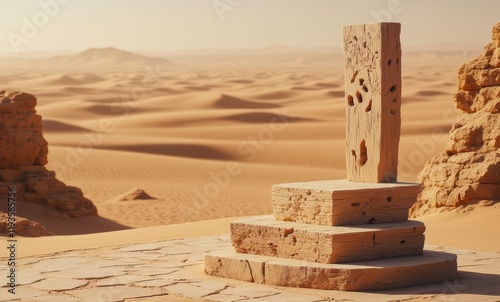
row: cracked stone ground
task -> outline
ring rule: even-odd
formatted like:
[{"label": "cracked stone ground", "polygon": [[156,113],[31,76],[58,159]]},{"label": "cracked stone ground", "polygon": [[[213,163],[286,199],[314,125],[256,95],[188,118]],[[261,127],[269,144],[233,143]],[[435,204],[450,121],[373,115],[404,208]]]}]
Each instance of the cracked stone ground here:
[{"label": "cracked stone ground", "polygon": [[[346,292],[274,287],[219,278],[205,275],[203,271],[203,259],[206,252],[225,248],[230,244],[228,235],[210,237],[174,240],[142,244],[108,246],[93,250],[75,250],[39,256],[21,258],[17,267],[18,275],[18,284],[15,295],[9,294],[4,281],[1,290],[0,301],[49,301],[53,302],[92,301],[219,301],[223,302],[240,301],[274,301],[278,302],[291,301],[303,302],[324,301],[373,301],[377,302],[400,301],[500,301],[500,253],[483,253],[432,246],[426,246],[427,249],[445,251],[457,254],[459,258],[459,277],[455,281],[382,292]],[[6,263],[7,258],[0,258],[1,263]]]}]

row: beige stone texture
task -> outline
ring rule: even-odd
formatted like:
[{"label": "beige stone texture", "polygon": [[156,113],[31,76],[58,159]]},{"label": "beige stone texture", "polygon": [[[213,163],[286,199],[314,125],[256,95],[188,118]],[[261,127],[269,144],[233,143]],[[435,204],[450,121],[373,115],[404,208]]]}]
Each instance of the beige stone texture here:
[{"label": "beige stone texture", "polygon": [[324,225],[357,225],[377,223],[399,222],[407,220],[409,208],[413,205],[420,190],[420,184],[414,183],[363,183],[344,180],[326,180],[273,185],[272,190],[272,202],[275,218],[279,220]]},{"label": "beige stone texture", "polygon": [[402,26],[398,23],[382,23],[354,25],[344,27],[344,75],[346,102],[346,156],[347,178],[352,181],[371,182],[396,182],[399,144],[401,123],[401,47],[399,37]]},{"label": "beige stone texture", "polygon": [[[257,255],[241,254],[229,249],[205,254],[205,272],[210,275],[270,285],[321,289],[330,290],[355,291],[378,290],[390,289],[441,282],[455,278],[457,267],[457,256],[453,254],[433,251],[426,251],[424,255],[420,256],[368,261],[358,263],[342,264],[325,264]],[[259,270],[253,271],[256,266]]]},{"label": "beige stone texture", "polygon": [[419,221],[409,221],[398,223],[347,227],[337,226],[323,226],[289,222],[277,221],[271,216],[260,216],[251,218],[242,219],[231,223],[231,240],[234,247],[237,252],[303,260],[324,263],[342,263],[394,257],[421,255],[423,250],[425,226]]}]

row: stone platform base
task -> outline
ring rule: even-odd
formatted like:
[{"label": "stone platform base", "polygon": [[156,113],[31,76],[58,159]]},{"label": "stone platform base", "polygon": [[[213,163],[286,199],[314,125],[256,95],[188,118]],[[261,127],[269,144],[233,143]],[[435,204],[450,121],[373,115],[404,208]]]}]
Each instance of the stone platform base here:
[{"label": "stone platform base", "polygon": [[423,256],[417,256],[367,261],[347,264],[326,264],[258,255],[243,254],[234,252],[232,247],[228,245],[227,249],[215,252],[211,252],[205,255],[205,272],[210,275],[269,285],[309,288],[331,290],[356,291],[381,290],[436,283],[454,279],[457,271],[457,256],[453,254],[434,251],[424,251]]}]

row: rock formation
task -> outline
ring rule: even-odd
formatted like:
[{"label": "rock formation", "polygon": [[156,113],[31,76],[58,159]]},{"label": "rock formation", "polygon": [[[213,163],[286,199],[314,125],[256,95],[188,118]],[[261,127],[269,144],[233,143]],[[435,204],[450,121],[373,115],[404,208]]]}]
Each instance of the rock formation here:
[{"label": "rock formation", "polygon": [[146,193],[144,190],[138,188],[134,188],[129,191],[123,194],[117,198],[118,201],[122,201],[141,200],[146,200],[155,199],[155,198]]},{"label": "rock formation", "polygon": [[411,210],[411,215],[415,216],[437,208],[441,209],[462,207],[473,204],[481,203],[490,204],[500,201],[500,55],[500,22],[493,27],[493,40],[485,48],[484,52],[477,58],[465,64],[460,68],[458,76],[459,91],[455,95],[455,105],[462,111],[453,125],[444,152],[437,155],[428,162],[419,176],[419,180],[423,185],[423,189],[416,203]]},{"label": "rock formation", "polygon": [[41,116],[36,114],[35,108],[37,101],[35,96],[22,92],[12,92],[0,91],[0,194],[6,198],[9,186],[16,186],[16,200],[35,202],[63,212],[72,217],[78,217],[88,215],[96,215],[97,211],[92,202],[84,197],[82,192],[79,188],[68,186],[56,179],[55,172],[47,170],[44,166],[47,162],[48,145],[42,134]]},{"label": "rock formation", "polygon": [[[17,216],[16,219],[15,234],[20,236],[29,237],[33,237],[48,236],[55,235],[48,230],[48,229],[37,222],[32,221],[26,218],[21,217]],[[8,214],[0,212],[0,235],[7,235],[8,223]]]}]

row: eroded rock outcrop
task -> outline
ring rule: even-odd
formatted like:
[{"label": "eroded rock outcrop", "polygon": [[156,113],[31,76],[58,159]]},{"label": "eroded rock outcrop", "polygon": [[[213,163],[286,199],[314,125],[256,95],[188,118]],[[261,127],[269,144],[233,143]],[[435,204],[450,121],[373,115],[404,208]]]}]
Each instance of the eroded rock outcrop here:
[{"label": "eroded rock outcrop", "polygon": [[[15,221],[15,235],[27,237],[31,237],[50,236],[55,235],[45,227],[39,223],[20,216],[16,216]],[[9,218],[7,213],[0,212],[0,235],[6,235],[8,234],[7,230],[9,229]]]},{"label": "eroded rock outcrop", "polygon": [[7,198],[8,186],[16,186],[16,199],[39,203],[60,211],[70,216],[75,217],[97,214],[97,210],[91,201],[85,198],[79,188],[68,186],[56,178],[55,172],[47,170],[44,166],[47,162],[48,145],[42,134],[41,116],[37,115],[35,108],[37,101],[35,96],[22,92],[12,92],[0,91],[0,193]]},{"label": "eroded rock outcrop", "polygon": [[500,201],[500,70],[500,22],[493,27],[493,41],[486,46],[482,55],[475,59],[466,63],[460,68],[458,77],[459,89],[455,96],[455,105],[462,111],[453,126],[448,139],[445,152],[437,155],[428,162],[419,176],[419,180],[423,185],[423,189],[416,203],[411,210],[411,215],[415,216],[429,211],[436,208],[455,208],[480,203],[490,204]]}]

